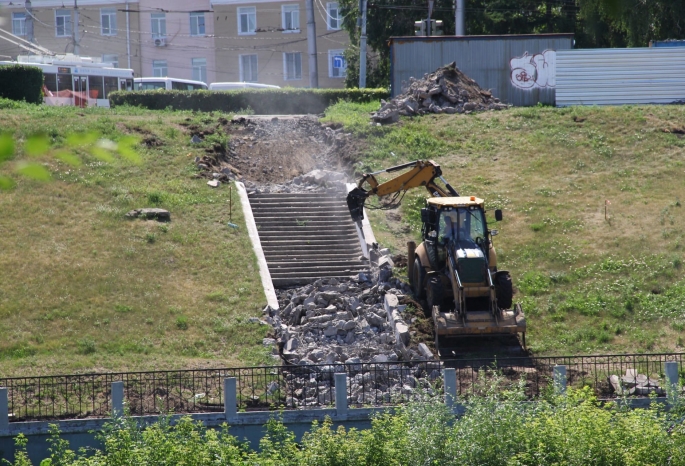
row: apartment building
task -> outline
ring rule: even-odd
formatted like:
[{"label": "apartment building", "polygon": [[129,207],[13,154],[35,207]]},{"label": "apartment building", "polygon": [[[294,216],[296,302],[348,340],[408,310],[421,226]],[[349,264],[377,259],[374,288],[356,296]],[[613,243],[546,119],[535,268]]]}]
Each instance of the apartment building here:
[{"label": "apartment building", "polygon": [[209,0],[139,0],[142,76],[159,77],[167,76],[176,78],[191,79],[210,83],[216,81],[216,75],[214,33],[214,23]]},{"label": "apartment building", "polygon": [[[165,76],[210,82],[241,81],[297,87],[310,87],[305,0],[46,0],[18,1],[0,0],[0,28],[10,30],[13,34],[48,49],[57,54],[75,53],[113,63],[115,67],[132,68],[137,76]],[[343,88],[346,69],[343,53],[349,42],[348,34],[342,30],[342,19],[337,2],[314,0],[317,42],[319,87]],[[13,59],[27,52],[15,44],[0,39],[0,60]]]},{"label": "apartment building", "polygon": [[[309,70],[306,9],[304,0],[211,0],[213,10],[217,71],[217,81],[242,81],[296,87],[310,87]],[[346,65],[342,55],[349,42],[348,34],[342,28],[342,20],[338,3],[324,0],[314,0],[317,47],[319,88],[344,88]]]},{"label": "apartment building", "polygon": [[[41,46],[57,54],[74,53],[113,63],[115,67],[132,68],[138,75],[142,70],[140,39],[137,32],[139,23],[138,0],[123,1],[101,0],[78,0],[78,24],[76,24],[76,16],[73,0],[51,0],[15,1],[0,0],[0,27],[11,32],[15,35]],[[7,60],[28,53],[20,47],[5,40],[0,40],[0,59]]]}]

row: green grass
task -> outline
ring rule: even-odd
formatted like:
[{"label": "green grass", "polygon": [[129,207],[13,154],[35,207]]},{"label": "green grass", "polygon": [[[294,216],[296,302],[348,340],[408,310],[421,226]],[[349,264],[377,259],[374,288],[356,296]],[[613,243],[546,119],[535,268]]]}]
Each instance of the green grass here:
[{"label": "green grass", "polygon": [[[359,171],[369,171],[420,158],[431,158],[442,166],[444,175],[461,194],[483,197],[490,212],[499,207],[504,210],[504,221],[491,227],[501,230],[495,239],[500,269],[511,270],[517,291],[515,298],[522,303],[528,318],[527,343],[538,354],[682,351],[685,316],[685,282],[682,263],[685,244],[685,217],[681,201],[685,198],[685,140],[664,130],[683,126],[685,110],[682,106],[650,106],[547,108],[518,108],[507,111],[464,115],[434,115],[402,120],[398,125],[380,127],[368,124],[368,113],[376,109],[373,105],[338,104],[327,111],[326,120],[345,123],[347,130],[366,140],[367,150],[358,164]],[[400,221],[389,219],[383,211],[369,212],[378,239],[399,253],[405,251],[406,240],[420,237],[419,209],[423,206],[425,194],[418,190],[408,193],[403,202]],[[606,199],[610,202],[607,220],[604,213]]]},{"label": "green grass", "polygon": [[[238,365],[268,362],[269,358],[261,344],[266,328],[247,323],[247,317],[259,315],[265,300],[255,259],[239,207],[234,209],[232,220],[239,228],[228,228],[228,185],[215,190],[206,186],[206,180],[194,178],[194,157],[204,152],[189,143],[190,135],[184,124],[194,124],[203,128],[216,127],[220,115],[183,112],[151,112],[133,108],[103,109],[56,108],[21,104],[16,106],[0,105],[4,131],[9,131],[21,147],[22,141],[38,132],[48,136],[53,151],[65,145],[68,134],[95,131],[115,141],[126,134],[157,138],[162,144],[137,147],[143,164],[137,165],[117,160],[107,162],[79,152],[84,163],[78,168],[48,156],[37,159],[52,172],[53,182],[44,183],[15,176],[14,165],[27,158],[20,154],[0,168],[0,173],[17,181],[14,189],[0,192],[0,329],[0,376],[115,370],[140,370]],[[125,219],[126,211],[142,207],[159,207],[171,210],[171,223]],[[233,188],[233,204],[238,207],[237,194]]]}]

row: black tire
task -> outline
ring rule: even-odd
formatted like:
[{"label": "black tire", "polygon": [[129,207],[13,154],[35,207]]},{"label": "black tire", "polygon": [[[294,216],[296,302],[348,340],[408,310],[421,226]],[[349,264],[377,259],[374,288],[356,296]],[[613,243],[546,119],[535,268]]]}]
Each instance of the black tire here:
[{"label": "black tire", "polygon": [[513,300],[513,287],[511,277],[508,272],[501,272],[496,275],[496,294],[498,307],[503,310],[511,308]]},{"label": "black tire", "polygon": [[428,308],[426,313],[428,316],[432,315],[433,309],[434,306],[438,306],[439,309],[442,304],[444,296],[444,292],[441,279],[438,277],[433,277],[429,279],[426,289],[427,297],[427,306]]},{"label": "black tire", "polygon": [[414,263],[412,278],[411,284],[414,295],[417,299],[421,299],[425,297],[425,290],[424,286],[426,274],[425,268],[422,265],[420,259],[416,256]]}]

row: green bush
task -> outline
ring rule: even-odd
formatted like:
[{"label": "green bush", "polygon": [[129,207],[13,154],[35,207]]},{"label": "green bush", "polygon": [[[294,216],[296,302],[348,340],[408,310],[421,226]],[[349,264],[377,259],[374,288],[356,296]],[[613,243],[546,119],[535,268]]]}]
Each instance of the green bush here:
[{"label": "green bush", "polygon": [[25,101],[29,103],[42,103],[43,99],[42,91],[43,81],[43,73],[40,68],[33,66],[20,65],[6,65],[0,66],[0,97],[20,101]]},{"label": "green bush", "polygon": [[285,89],[246,89],[230,91],[167,91],[163,90],[126,92],[115,92],[110,94],[110,102],[112,106],[126,105],[154,110],[163,110],[168,109],[181,110],[236,112],[250,108],[257,114],[322,114],[327,107],[339,101],[346,101],[360,103],[375,101],[389,97],[389,92],[385,89],[311,89],[287,88]]},{"label": "green bush", "polygon": [[[102,447],[76,452],[70,449],[68,442],[60,437],[56,426],[51,426],[51,457],[43,461],[52,465],[111,466],[136,464],[177,465],[347,466],[454,465],[492,466],[685,465],[685,429],[683,425],[684,404],[677,391],[670,396],[670,411],[655,403],[645,409],[629,409],[620,401],[603,404],[596,399],[588,388],[577,390],[569,389],[567,397],[549,394],[536,402],[525,402],[525,381],[507,390],[497,378],[479,377],[475,389],[481,394],[460,400],[465,410],[462,416],[455,417],[438,398],[429,396],[373,418],[371,428],[364,430],[335,428],[330,419],[317,423],[297,442],[294,434],[276,418],[268,422],[257,451],[231,434],[227,424],[216,430],[207,428],[199,421],[184,417],[172,423],[169,417],[149,426],[129,417],[119,417],[106,424],[98,436]],[[25,466],[26,440],[20,436],[17,440],[17,459],[14,466]]]}]

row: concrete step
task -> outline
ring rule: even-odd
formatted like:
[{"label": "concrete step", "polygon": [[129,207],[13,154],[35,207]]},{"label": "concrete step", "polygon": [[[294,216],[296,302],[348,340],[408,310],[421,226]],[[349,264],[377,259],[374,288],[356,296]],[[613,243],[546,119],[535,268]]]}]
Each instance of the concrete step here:
[{"label": "concrete step", "polygon": [[351,238],[357,238],[357,231],[322,230],[311,229],[289,230],[260,230],[258,232],[260,237],[267,236],[280,236],[286,239],[295,238],[337,237]]},{"label": "concrete step", "polygon": [[361,262],[333,261],[329,262],[317,261],[291,261],[289,262],[272,262],[269,266],[269,270],[281,271],[286,269],[294,271],[297,270],[330,270],[361,269],[366,269],[366,264],[362,264]]},{"label": "concrete step", "polygon": [[331,250],[339,250],[342,248],[346,249],[351,246],[349,240],[327,239],[313,239],[309,240],[305,239],[304,240],[298,239],[283,239],[277,240],[269,238],[262,242],[262,245],[273,246],[291,247],[292,246],[328,246],[332,248]]},{"label": "concrete step", "polygon": [[273,279],[272,281],[275,287],[280,288],[284,288],[291,287],[300,286],[315,282],[317,280],[324,278],[335,278],[339,280],[345,280],[350,278],[351,276],[343,275],[345,276],[314,277],[308,277],[286,278]]},{"label": "concrete step", "polygon": [[340,221],[340,218],[320,218],[316,217],[304,219],[300,218],[284,217],[258,217],[260,220],[260,229],[266,228],[272,226],[312,227],[323,228],[329,227],[342,228],[349,228],[356,231],[354,224],[349,225]]},{"label": "concrete step", "polygon": [[328,207],[319,205],[314,207],[296,207],[279,205],[281,206],[269,206],[257,209],[258,215],[263,216],[267,213],[272,214],[272,216],[278,216],[292,218],[297,218],[298,214],[307,214],[312,215],[317,214],[321,215],[323,220],[327,215],[335,214],[350,217],[349,211],[346,207],[340,206],[332,206]]},{"label": "concrete step", "polygon": [[254,200],[275,199],[295,199],[297,200],[310,199],[345,200],[345,194],[335,195],[328,193],[256,193],[249,195],[250,201]]},{"label": "concrete step", "polygon": [[294,225],[279,225],[273,224],[271,225],[260,225],[258,230],[260,235],[264,232],[275,233],[280,233],[286,235],[290,234],[296,236],[311,233],[336,233],[352,235],[356,235],[358,230],[347,225],[340,226],[330,225],[326,225],[319,227],[312,225],[308,225],[305,227]]},{"label": "concrete step", "polygon": [[361,263],[368,264],[368,261],[363,261],[358,258],[362,255],[354,256],[347,251],[339,254],[325,254],[319,253],[309,254],[305,251],[300,252],[282,251],[274,251],[267,253],[265,251],[265,255],[269,261],[277,262],[282,261],[297,261],[306,260],[329,261],[348,261],[356,263]]},{"label": "concrete step", "polygon": [[272,274],[272,279],[296,279],[304,277],[312,278],[333,277],[347,277],[347,278],[358,275],[360,273],[368,273],[368,271],[362,270],[357,271],[340,271],[336,272],[322,271],[307,271],[287,272],[283,272]]}]

